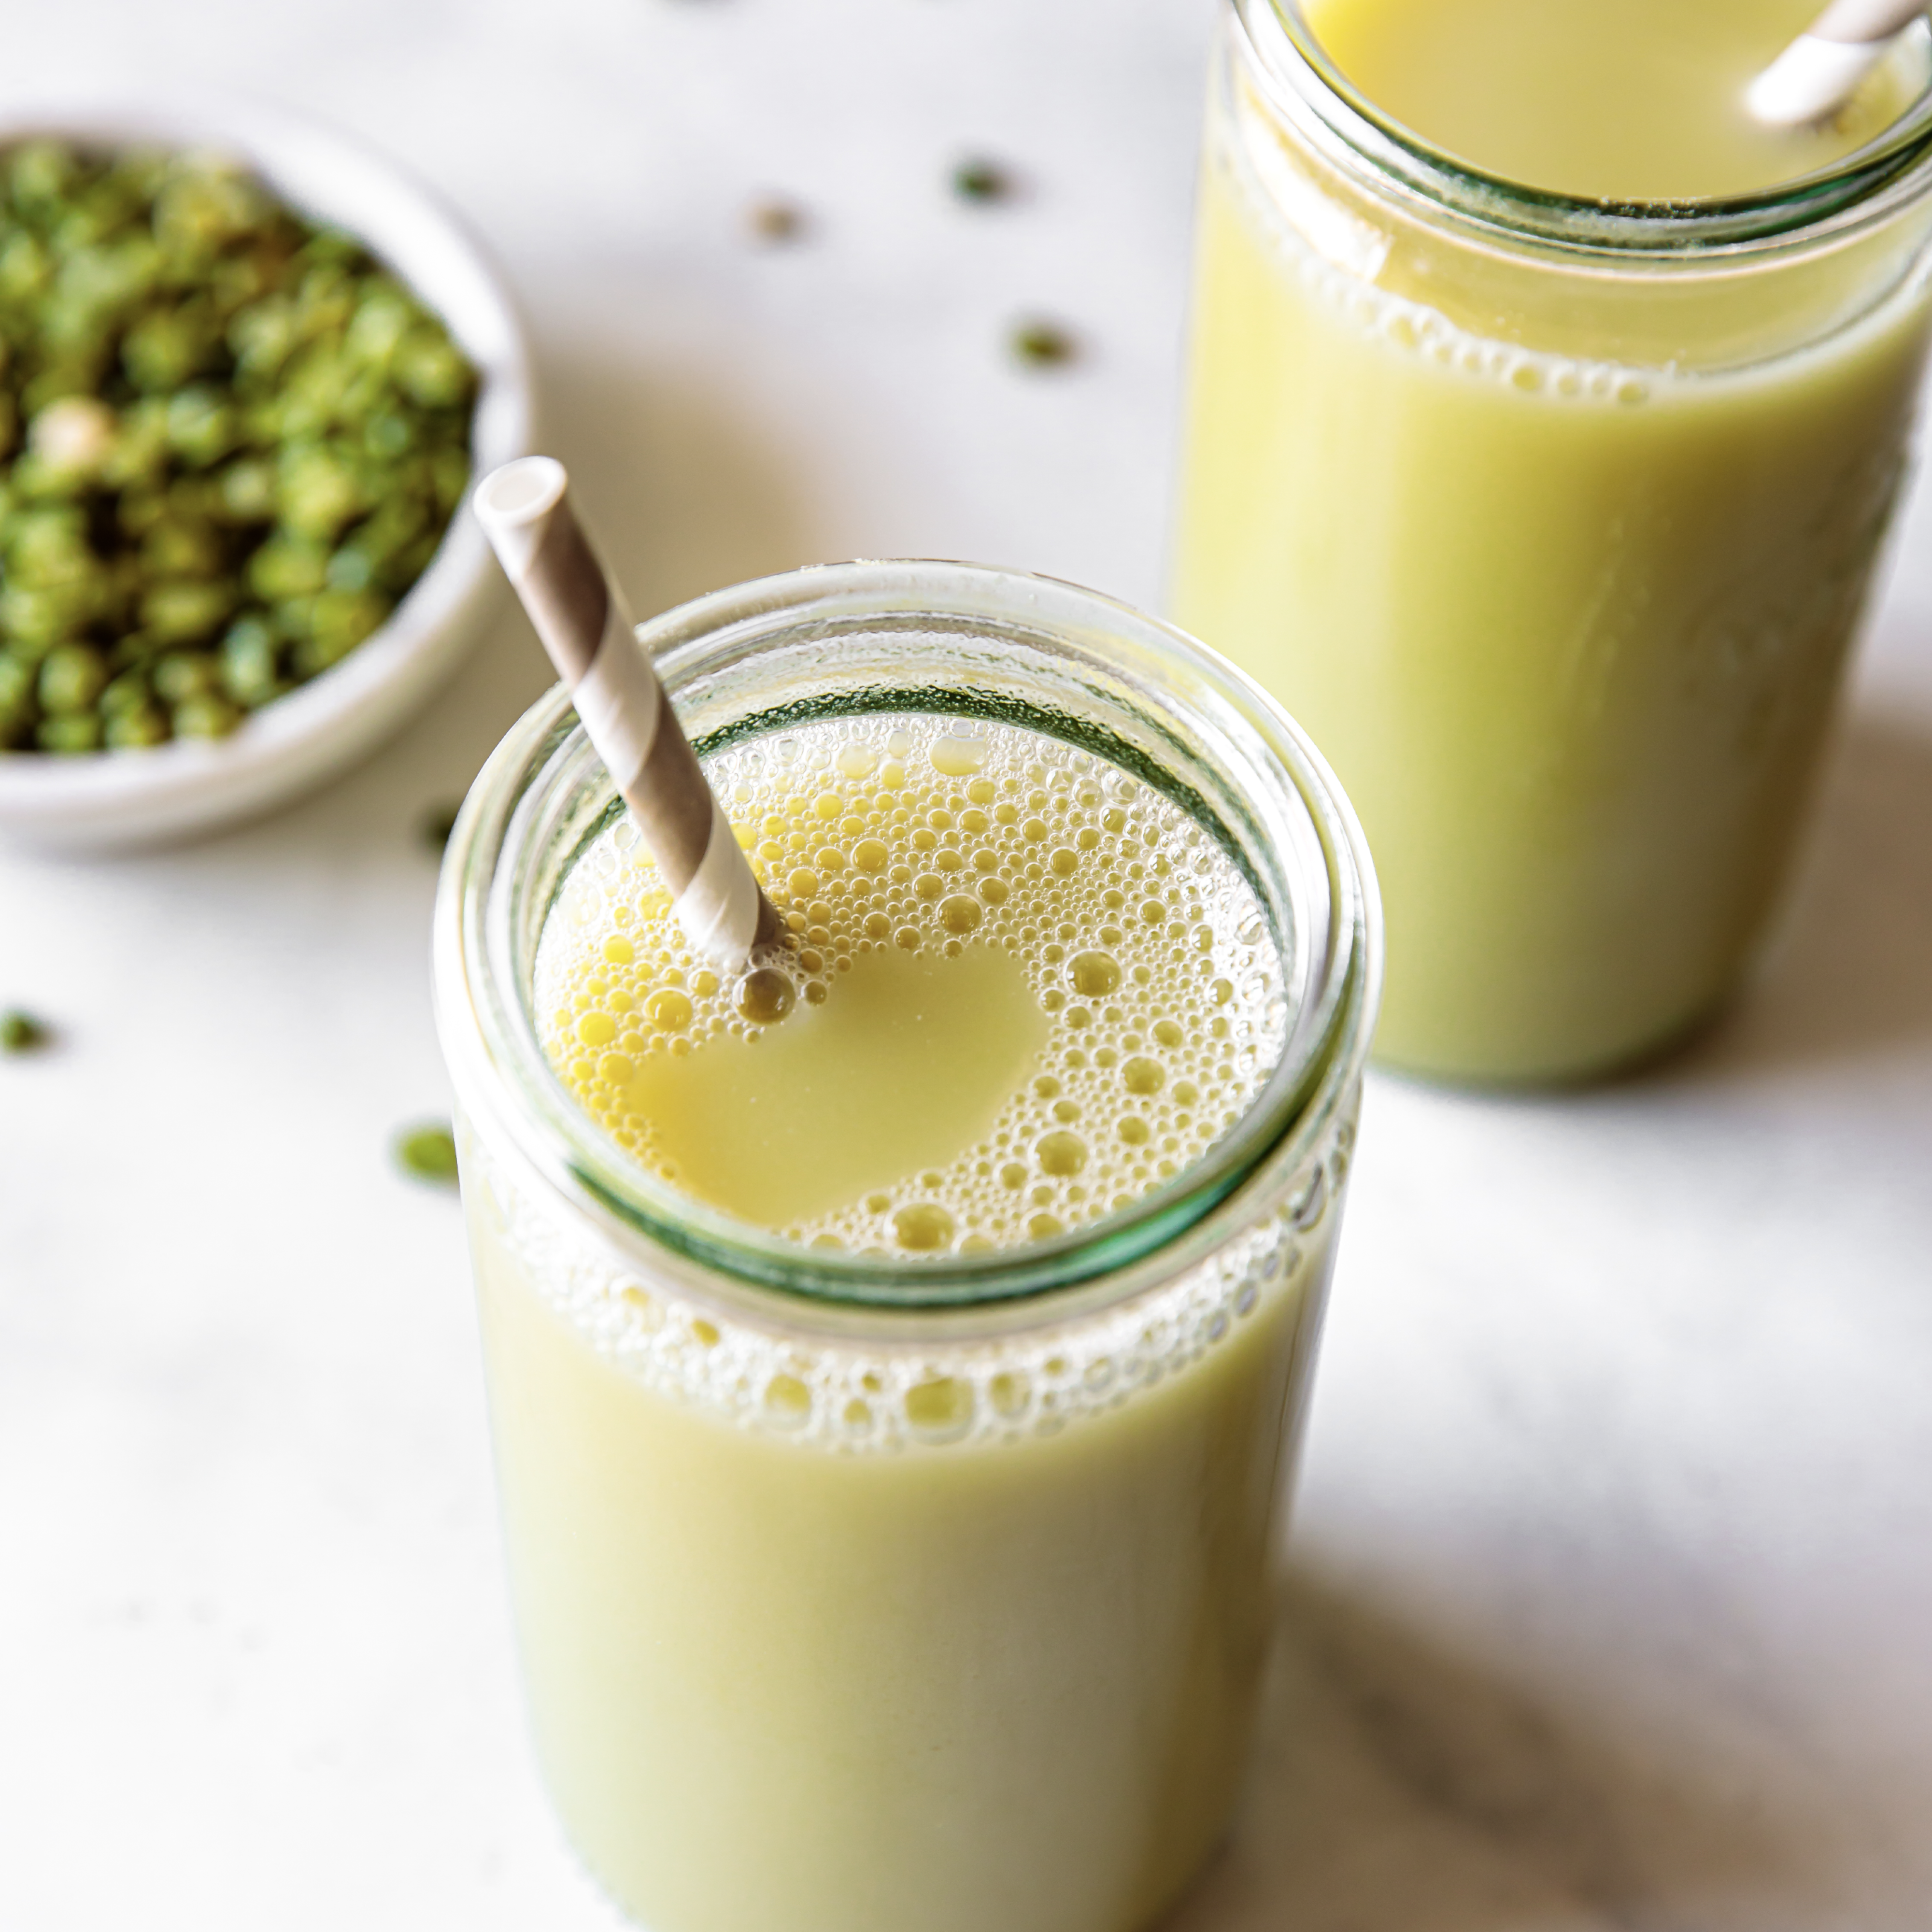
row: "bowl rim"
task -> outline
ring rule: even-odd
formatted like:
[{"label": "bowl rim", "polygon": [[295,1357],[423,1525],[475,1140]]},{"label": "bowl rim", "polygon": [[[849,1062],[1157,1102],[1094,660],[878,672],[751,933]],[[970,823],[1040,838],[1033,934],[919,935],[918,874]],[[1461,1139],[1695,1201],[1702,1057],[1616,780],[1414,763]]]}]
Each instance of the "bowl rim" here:
[{"label": "bowl rim", "polygon": [[[302,112],[251,96],[210,88],[142,89],[120,85],[0,88],[0,146],[44,134],[84,144],[206,148],[232,153],[298,213],[352,234],[399,279],[432,306],[479,374],[479,389],[471,418],[472,478],[528,450],[533,428],[534,386],[530,344],[502,272],[469,223],[415,172],[366,142]],[[272,781],[296,751],[342,731],[414,671],[434,680],[422,662],[448,652],[449,668],[468,644],[470,607],[489,588],[496,567],[465,494],[428,565],[382,626],[335,665],[250,715],[224,739],[76,754],[0,749],[0,831],[57,835],[71,818],[74,830],[106,832],[128,812],[190,804],[218,781],[266,806],[281,794]],[[460,314],[431,296],[424,280],[461,291]],[[296,786],[316,776],[312,760],[291,776]],[[359,212],[372,206],[379,212],[374,233]],[[340,753],[342,763],[364,747],[360,740]]]}]

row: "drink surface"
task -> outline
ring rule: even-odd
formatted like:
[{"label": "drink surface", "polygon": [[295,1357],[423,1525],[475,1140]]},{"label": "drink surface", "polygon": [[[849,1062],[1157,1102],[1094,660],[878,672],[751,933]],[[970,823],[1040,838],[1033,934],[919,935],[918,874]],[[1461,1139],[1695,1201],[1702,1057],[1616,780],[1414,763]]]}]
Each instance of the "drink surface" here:
[{"label": "drink surface", "polygon": [[1744,106],[1747,86],[1817,14],[1817,0],[1624,0],[1615,8],[1538,0],[1310,0],[1308,22],[1345,75],[1385,113],[1456,158],[1518,183],[1574,195],[1624,200],[1726,196],[1769,187],[1829,165],[1874,138],[1908,105],[1907,86],[1894,61],[1882,64],[1837,118],[1822,127],[1777,130],[1756,123]]},{"label": "drink surface", "polygon": [[542,934],[532,995],[548,1055],[578,1102],[642,1164],[682,1190],[746,1221],[815,1245],[907,1256],[993,1250],[1052,1238],[1127,1208],[1195,1162],[1244,1114],[1280,1057],[1286,1016],[1279,960],[1252,887],[1220,844],[1172,800],[1101,758],[1022,727],[897,713],[813,722],[725,748],[704,762],[796,944],[783,967],[803,995],[776,1018],[794,991],[767,967],[739,982],[721,978],[690,953],[656,873],[626,821],[614,824],[574,866]]}]

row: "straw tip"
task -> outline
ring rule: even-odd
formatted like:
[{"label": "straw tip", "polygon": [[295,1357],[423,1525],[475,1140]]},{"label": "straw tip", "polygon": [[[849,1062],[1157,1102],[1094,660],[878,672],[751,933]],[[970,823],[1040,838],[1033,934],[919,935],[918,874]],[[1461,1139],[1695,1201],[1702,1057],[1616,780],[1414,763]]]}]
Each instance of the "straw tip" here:
[{"label": "straw tip", "polygon": [[1753,81],[1744,97],[1748,111],[1762,125],[1792,129],[1819,121],[1841,109],[1886,50],[1886,43],[1848,44],[1808,34],[1802,35]]},{"label": "straw tip", "polygon": [[568,486],[567,472],[561,463],[548,456],[532,455],[513,460],[494,470],[477,485],[473,500],[476,512],[488,527],[509,529],[526,525],[548,514],[563,497]]}]

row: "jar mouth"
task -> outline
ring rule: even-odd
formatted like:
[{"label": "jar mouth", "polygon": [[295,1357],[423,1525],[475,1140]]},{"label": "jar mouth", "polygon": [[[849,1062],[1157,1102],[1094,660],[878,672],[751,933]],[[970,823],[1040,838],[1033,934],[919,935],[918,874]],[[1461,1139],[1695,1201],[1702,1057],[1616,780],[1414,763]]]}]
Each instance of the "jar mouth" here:
[{"label": "jar mouth", "polygon": [[619,1232],[744,1283],[848,1307],[963,1308],[1036,1296],[1120,1270],[1177,1241],[1324,1123],[1360,1078],[1380,988],[1379,908],[1361,832],[1330,772],[1298,728],[1242,674],[1179,632],[1091,592],[1048,579],[954,563],[872,562],[816,567],[712,594],[638,628],[699,752],[827,716],[907,711],[1012,722],[1113,762],[1183,806],[1244,869],[1274,930],[1290,1007],[1283,1054],[1246,1112],[1197,1161],[1138,1202],[1069,1234],[992,1252],[898,1258],[808,1248],[696,1201],[638,1162],[580,1111],[543,1055],[530,1001],[537,938],[570,868],[622,809],[561,688],[552,690],[511,730],[472,788],[449,844],[440,890],[436,941],[438,1020],[464,1110],[510,1139],[550,1182]]},{"label": "jar mouth", "polygon": [[1840,232],[1882,218],[1922,190],[1932,164],[1932,26],[1922,17],[1908,30],[1901,56],[1912,62],[1918,86],[1912,107],[1870,142],[1825,168],[1742,195],[1652,200],[1610,200],[1540,188],[1484,170],[1432,143],[1385,113],[1349,80],[1322,46],[1298,0],[1232,0],[1234,38],[1268,104],[1340,166],[1359,174],[1365,164],[1378,182],[1498,236],[1533,238],[1569,251],[1618,257],[1700,256]]}]

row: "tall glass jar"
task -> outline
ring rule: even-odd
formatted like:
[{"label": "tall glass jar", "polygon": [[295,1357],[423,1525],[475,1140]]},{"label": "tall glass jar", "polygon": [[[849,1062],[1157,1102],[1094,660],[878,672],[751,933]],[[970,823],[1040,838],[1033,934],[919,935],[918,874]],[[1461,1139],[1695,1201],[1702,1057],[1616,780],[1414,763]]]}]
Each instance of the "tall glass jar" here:
[{"label": "tall glass jar", "polygon": [[954,566],[882,564],[813,569],[706,598],[640,630],[700,752],[830,718],[909,710],[1018,724],[1042,734],[1042,758],[1079,770],[1098,757],[1166,793],[1247,873],[1271,930],[1236,936],[1254,970],[1279,970],[1288,1044],[1252,1108],[1201,1160],[1138,1205],[1060,1239],[990,1255],[901,1262],[808,1249],[728,1220],[647,1174],[579,1112],[538,1051],[530,1002],[538,937],[572,863],[620,807],[561,692],[537,704],[502,742],[470,794],[446,860],[436,938],[438,1019],[453,1075],[512,1591],[538,1756],[569,1836],[611,1895],[654,1931],[1133,1932],[1178,1892],[1222,1832],[1240,1768],[1268,1623],[1268,1581],[1334,1246],[1380,976],[1373,876],[1348,805],[1300,731],[1244,678],[1166,627],[1067,585]]},{"label": "tall glass jar", "polygon": [[1397,1065],[1454,1079],[1546,1081],[1604,1070],[1669,1043],[1725,998],[1756,948],[1786,870],[1905,460],[1926,350],[1932,107],[1923,100],[1876,144],[1806,179],[1733,200],[1612,206],[1543,193],[1473,172],[1384,117],[1332,65],[1294,0],[1232,0],[1213,86],[1200,212],[1187,436],[1172,603],[1178,620],[1254,674],[1316,736],[1354,798],[1376,854],[1386,904],[1391,964],[1377,1052]]}]

